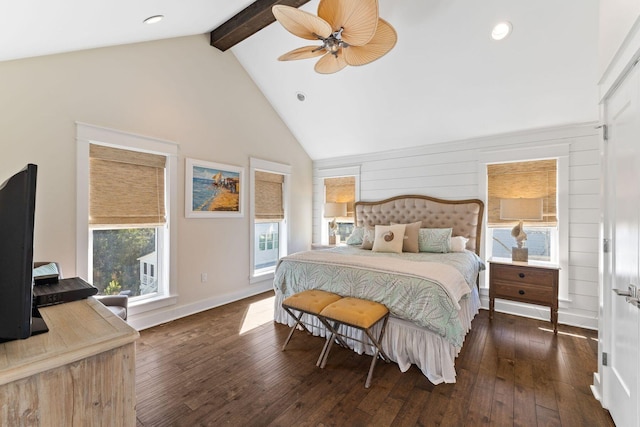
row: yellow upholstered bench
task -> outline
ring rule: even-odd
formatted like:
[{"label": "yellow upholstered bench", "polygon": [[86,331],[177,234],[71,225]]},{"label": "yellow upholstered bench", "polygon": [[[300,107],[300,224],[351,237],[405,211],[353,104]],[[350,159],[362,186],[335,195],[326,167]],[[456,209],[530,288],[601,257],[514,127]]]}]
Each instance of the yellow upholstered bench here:
[{"label": "yellow upholstered bench", "polygon": [[[282,306],[285,311],[295,319],[295,323],[292,327],[282,349],[284,351],[296,328],[300,326],[307,332],[311,334],[302,321],[302,317],[305,313],[316,316],[327,306],[343,298],[336,294],[320,290],[313,289],[297,293],[287,298],[282,302]],[[292,310],[297,310],[300,314],[296,316]]]},{"label": "yellow upholstered bench", "polygon": [[[389,315],[387,307],[382,304],[372,301],[349,297],[345,297],[327,305],[318,316],[325,326],[330,330],[331,334],[328,338],[318,360],[317,365],[324,369],[328,355],[334,340],[337,338],[343,344],[341,337],[345,337],[339,331],[340,324],[346,325],[364,331],[375,348],[373,357],[365,384],[366,389],[370,386],[372,376],[376,361],[379,354],[385,361],[389,361],[381,346],[381,341],[385,331]],[[373,336],[371,330],[379,321],[383,321],[383,325],[377,338]]]}]

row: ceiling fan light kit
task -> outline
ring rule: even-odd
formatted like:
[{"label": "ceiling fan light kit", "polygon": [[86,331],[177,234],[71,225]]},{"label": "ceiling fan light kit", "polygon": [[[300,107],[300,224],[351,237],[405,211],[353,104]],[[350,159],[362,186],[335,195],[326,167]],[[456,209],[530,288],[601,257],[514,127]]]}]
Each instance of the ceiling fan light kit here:
[{"label": "ceiling fan light kit", "polygon": [[281,55],[277,60],[284,61],[321,57],[315,65],[315,71],[322,74],[330,74],[341,70],[347,66],[358,66],[368,64],[383,56],[395,46],[397,39],[396,31],[390,24],[378,16],[378,0],[320,0],[317,16],[290,6],[276,5],[272,8],[273,15],[287,31],[299,37],[309,40],[318,40],[322,44],[301,47]]}]

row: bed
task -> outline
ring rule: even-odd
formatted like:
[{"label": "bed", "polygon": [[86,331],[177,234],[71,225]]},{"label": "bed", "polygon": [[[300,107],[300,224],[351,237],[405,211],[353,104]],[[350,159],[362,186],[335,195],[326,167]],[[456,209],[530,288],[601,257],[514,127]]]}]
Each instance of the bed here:
[{"label": "bed", "polygon": [[[479,256],[481,229],[484,206],[481,200],[444,200],[425,196],[412,195],[395,197],[375,202],[355,202],[355,230],[347,245],[324,250],[302,252],[283,257],[276,268],[274,286],[276,295],[274,321],[292,326],[294,322],[281,306],[283,298],[307,289],[322,289],[342,295],[372,300],[385,304],[389,308],[391,315],[382,343],[383,350],[405,373],[414,363],[433,384],[455,382],[455,359],[462,347],[466,333],[470,330],[472,321],[480,307],[477,283],[478,273],[485,267]],[[411,252],[399,251],[380,251],[382,234],[376,234],[378,248],[364,249],[374,230],[378,233],[393,231],[406,230],[403,244],[408,245],[409,226],[419,230],[419,250],[410,246]],[[346,341],[355,352],[373,354],[373,346],[361,343],[366,341],[360,330],[351,330],[346,332],[353,340]],[[306,316],[305,321],[314,335],[326,337],[326,331],[321,323],[313,316]],[[363,235],[363,243],[358,239],[361,231]],[[445,248],[445,238],[451,229]],[[397,224],[410,224],[398,228]]]}]

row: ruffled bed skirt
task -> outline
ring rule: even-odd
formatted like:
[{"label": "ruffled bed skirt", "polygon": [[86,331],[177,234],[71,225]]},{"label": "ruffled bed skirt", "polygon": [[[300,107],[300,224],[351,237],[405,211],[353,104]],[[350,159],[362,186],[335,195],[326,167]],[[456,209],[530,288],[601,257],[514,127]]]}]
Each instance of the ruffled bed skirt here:
[{"label": "ruffled bed skirt", "polygon": [[[460,349],[450,344],[447,340],[425,328],[416,325],[410,322],[391,316],[388,322],[386,331],[382,341],[383,349],[390,359],[397,363],[402,372],[406,372],[412,364],[416,365],[433,384],[446,383],[455,383],[456,373],[454,363]],[[469,297],[461,301],[461,309],[459,313],[460,320],[467,333],[471,327],[471,322],[480,309],[480,302],[477,289],[474,287]],[[370,344],[364,344],[360,341],[369,343],[369,339],[362,331],[349,327],[341,326],[341,333],[354,339],[347,340],[347,344],[357,353],[373,354],[375,348]],[[274,318],[276,322],[291,326],[296,322],[280,307],[284,296],[276,290],[274,313]],[[327,330],[315,316],[304,315],[302,319],[312,333],[317,336],[327,337]],[[379,323],[373,330],[374,336],[378,336],[381,325]]]}]

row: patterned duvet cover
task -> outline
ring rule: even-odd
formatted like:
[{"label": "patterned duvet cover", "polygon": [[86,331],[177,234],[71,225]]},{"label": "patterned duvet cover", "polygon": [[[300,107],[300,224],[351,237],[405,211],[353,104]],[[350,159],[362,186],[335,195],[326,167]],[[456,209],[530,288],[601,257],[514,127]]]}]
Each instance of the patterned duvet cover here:
[{"label": "patterned duvet cover", "polygon": [[[343,296],[350,296],[379,302],[387,306],[393,316],[410,321],[420,326],[425,327],[444,338],[457,348],[461,348],[466,330],[461,324],[458,316],[459,304],[449,295],[460,295],[463,300],[475,285],[478,272],[484,269],[484,264],[476,254],[470,251],[446,253],[406,253],[398,254],[374,252],[354,247],[346,246],[320,251],[303,252],[284,257],[280,260],[275,273],[274,288],[286,297],[307,289],[320,289],[336,293]],[[460,274],[459,280],[465,283],[468,288],[464,292],[447,290],[448,283],[444,283],[428,274],[424,275],[416,274],[414,270],[424,270],[427,264],[435,266],[441,263],[446,271],[456,270],[454,275]],[[405,264],[411,267],[412,262],[425,264],[415,269],[397,269],[398,264]],[[321,254],[327,251],[334,255]],[[349,263],[350,260],[361,261]]]}]

